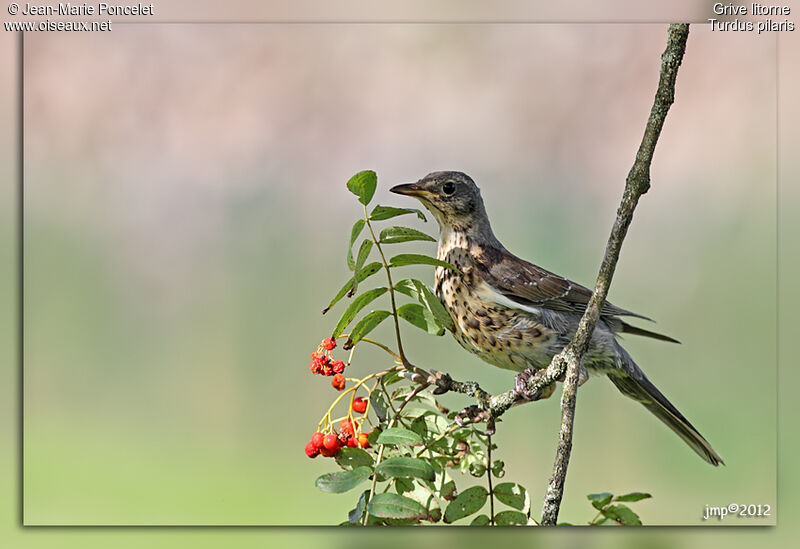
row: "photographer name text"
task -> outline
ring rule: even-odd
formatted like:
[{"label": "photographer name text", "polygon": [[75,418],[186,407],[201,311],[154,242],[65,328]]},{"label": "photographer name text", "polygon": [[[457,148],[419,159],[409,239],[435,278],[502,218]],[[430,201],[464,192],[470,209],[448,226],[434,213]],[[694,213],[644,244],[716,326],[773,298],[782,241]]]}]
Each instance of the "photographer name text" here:
[{"label": "photographer name text", "polygon": [[85,16],[98,15],[117,16],[140,15],[154,15],[154,5],[139,3],[131,5],[118,5],[101,2],[97,4],[79,3],[81,4],[66,2],[55,5],[39,5],[27,3],[20,9],[19,15],[46,16],[58,15],[61,16]]}]

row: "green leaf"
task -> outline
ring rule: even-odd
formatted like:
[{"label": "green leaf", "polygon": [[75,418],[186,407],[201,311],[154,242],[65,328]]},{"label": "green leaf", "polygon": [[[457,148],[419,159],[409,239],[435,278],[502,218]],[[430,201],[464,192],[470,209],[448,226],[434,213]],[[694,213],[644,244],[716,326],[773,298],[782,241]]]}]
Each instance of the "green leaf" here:
[{"label": "green leaf", "polygon": [[368,435],[368,441],[370,445],[374,447],[378,445],[377,440],[382,432],[381,427],[375,427]]},{"label": "green leaf", "polygon": [[455,499],[456,491],[456,486],[454,481],[450,480],[441,488],[440,493],[442,498],[447,501],[451,501]]},{"label": "green leaf", "polygon": [[428,432],[427,427],[424,415],[414,419],[410,426],[410,429],[424,439]]},{"label": "green leaf", "polygon": [[638,492],[632,492],[627,494],[622,495],[614,497],[614,501],[619,502],[634,502],[653,497],[650,493]]},{"label": "green leaf", "polygon": [[355,278],[356,282],[361,282],[370,276],[378,272],[381,267],[381,263],[377,262],[373,262],[361,269],[356,275],[356,276],[348,280],[325,309],[323,309],[322,314],[326,314],[331,308],[347,294],[352,295]]},{"label": "green leaf", "polygon": [[363,449],[350,447],[345,447],[340,449],[340,451],[336,453],[335,458],[336,463],[345,469],[354,469],[363,466],[372,467],[374,463],[374,460],[370,454]]},{"label": "green leaf", "polygon": [[448,524],[472,514],[476,512],[482,508],[486,501],[488,494],[487,490],[482,486],[474,486],[462,492],[447,506],[444,516],[444,522]]},{"label": "green leaf", "polygon": [[460,271],[448,263],[429,256],[418,254],[399,254],[390,259],[390,267],[395,267],[411,265],[428,265],[441,266],[452,270],[459,273]]},{"label": "green leaf", "polygon": [[348,513],[348,522],[351,524],[358,524],[361,520],[364,511],[366,507],[366,500],[370,491],[366,489],[361,495],[355,508]]},{"label": "green leaf", "polygon": [[413,477],[431,481],[435,479],[435,473],[432,466],[425,461],[417,458],[405,457],[391,457],[381,462],[376,468],[376,473],[386,477]]},{"label": "green leaf", "polygon": [[387,419],[387,404],[382,394],[374,390],[370,395],[369,399],[370,401],[370,408],[374,411],[378,418],[382,422]]},{"label": "green leaf", "polygon": [[639,525],[643,525],[637,514],[628,507],[621,504],[619,505],[609,505],[601,511],[604,516],[622,525],[628,526]]},{"label": "green leaf", "polygon": [[347,258],[347,264],[351,271],[355,269],[355,261],[353,257],[352,250],[353,245],[365,226],[365,219],[358,219],[354,224],[351,230],[351,234],[349,244]]},{"label": "green leaf", "polygon": [[444,335],[445,329],[437,322],[432,313],[418,304],[412,303],[401,305],[397,310],[398,315],[413,325],[426,332],[433,335],[440,336]]},{"label": "green leaf", "polygon": [[341,335],[346,327],[350,324],[357,314],[367,305],[388,291],[387,287],[379,287],[363,293],[356,297],[344,312],[336,326],[331,337],[335,339]]},{"label": "green leaf", "polygon": [[377,440],[377,444],[400,445],[417,445],[422,444],[422,438],[417,433],[403,428],[393,427],[382,432]]},{"label": "green leaf", "polygon": [[504,462],[501,460],[495,460],[491,467],[492,474],[497,478],[501,478],[505,475]]},{"label": "green leaf", "polygon": [[429,289],[427,285],[420,281],[415,279],[403,279],[395,284],[394,289],[399,292],[418,300],[422,304],[429,315],[433,317],[438,324],[452,331],[455,329],[454,321],[438,297]]},{"label": "green leaf", "polygon": [[383,229],[380,233],[379,241],[383,244],[389,244],[406,242],[411,241],[425,241],[436,242],[435,238],[420,231],[411,228],[398,226],[391,226]]},{"label": "green leaf", "polygon": [[378,494],[368,503],[367,509],[370,514],[376,517],[384,518],[407,519],[425,519],[428,515],[426,508],[419,503],[407,497],[387,492]]},{"label": "green leaf", "polygon": [[351,348],[356,344],[372,330],[380,324],[384,320],[392,314],[388,311],[382,310],[378,310],[370,313],[360,320],[350,332],[350,337],[343,347],[347,350]]},{"label": "green leaf", "polygon": [[413,480],[405,478],[399,477],[395,479],[395,488],[397,493],[401,495],[406,492],[410,492],[414,490],[415,486]]},{"label": "green leaf", "polygon": [[609,503],[610,503],[613,497],[613,494],[606,492],[590,494],[588,494],[587,497],[591,502],[593,507],[598,510],[600,510]]},{"label": "green leaf", "polygon": [[316,479],[316,487],[325,492],[338,493],[342,493],[350,490],[368,478],[372,473],[371,468],[362,466],[349,471],[341,471],[322,475]]},{"label": "green leaf", "polygon": [[494,488],[493,492],[496,498],[501,502],[513,508],[521,511],[525,509],[527,501],[527,493],[525,488],[518,484],[509,482],[499,484]]},{"label": "green leaf", "polygon": [[[355,271],[360,271],[367,259],[373,246],[372,240],[365,239],[362,243],[359,249],[358,255],[355,264]],[[358,279],[354,277],[353,282],[353,286],[350,295],[352,295],[356,291],[358,284]]]},{"label": "green leaf", "polygon": [[489,525],[490,521],[489,517],[484,514],[480,514],[474,518],[470,524],[472,526],[485,526]]},{"label": "green leaf", "polygon": [[497,513],[495,516],[495,524],[502,526],[527,525],[527,517],[523,512],[507,510]]},{"label": "green leaf", "polygon": [[425,215],[418,209],[389,207],[377,205],[370,215],[370,219],[377,221],[389,219],[398,216],[406,214],[416,213],[417,217],[423,221],[427,222]]},{"label": "green leaf", "polygon": [[347,188],[358,197],[359,201],[366,206],[370,202],[374,195],[377,184],[377,177],[375,172],[371,170],[362,171],[354,175],[347,183]]}]

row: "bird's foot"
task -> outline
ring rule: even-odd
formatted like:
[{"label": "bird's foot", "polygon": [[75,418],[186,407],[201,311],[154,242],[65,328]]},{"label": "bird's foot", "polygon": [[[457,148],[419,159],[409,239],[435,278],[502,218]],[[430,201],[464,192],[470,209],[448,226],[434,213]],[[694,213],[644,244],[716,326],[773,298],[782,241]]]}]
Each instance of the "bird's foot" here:
[{"label": "bird's foot", "polygon": [[553,394],[556,384],[552,383],[539,387],[535,383],[536,377],[543,375],[544,370],[536,370],[528,368],[516,375],[514,392],[517,398],[521,400],[530,401],[541,400],[549,397]]}]

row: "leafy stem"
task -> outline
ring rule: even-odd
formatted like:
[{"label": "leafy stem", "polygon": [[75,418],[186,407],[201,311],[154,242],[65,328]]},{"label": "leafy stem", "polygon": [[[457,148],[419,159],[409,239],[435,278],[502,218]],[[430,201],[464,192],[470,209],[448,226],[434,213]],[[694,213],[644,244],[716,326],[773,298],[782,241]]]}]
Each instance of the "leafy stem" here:
[{"label": "leafy stem", "polygon": [[391,274],[391,269],[387,261],[379,240],[376,236],[371,223],[369,214],[366,205],[363,205],[364,215],[365,222],[374,243],[380,255],[382,264],[386,272],[391,304],[391,312],[393,317],[399,358],[404,366],[409,364],[404,352],[401,339],[399,320],[399,316],[397,310],[395,292]]},{"label": "leafy stem", "polygon": [[[407,404],[423,390],[428,386],[425,385],[419,385],[408,394],[398,407],[387,427],[387,429],[391,429],[399,418],[401,413]],[[386,444],[381,444],[379,448],[375,463],[375,469],[379,466],[383,458]],[[377,484],[377,473],[373,473],[373,478],[370,490],[370,497],[374,496]],[[369,509],[368,507],[364,514],[363,525],[367,525],[369,518]]]}]

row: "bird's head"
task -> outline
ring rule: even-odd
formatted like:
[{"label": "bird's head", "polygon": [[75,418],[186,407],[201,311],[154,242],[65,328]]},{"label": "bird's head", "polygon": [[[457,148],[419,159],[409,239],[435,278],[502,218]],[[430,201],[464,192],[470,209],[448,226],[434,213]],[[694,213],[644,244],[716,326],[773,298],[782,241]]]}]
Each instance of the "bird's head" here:
[{"label": "bird's head", "polygon": [[391,192],[416,198],[434,215],[443,231],[448,230],[468,232],[478,232],[491,231],[479,189],[472,179],[464,173],[455,171],[432,172],[415,183],[398,185],[391,188]]}]

